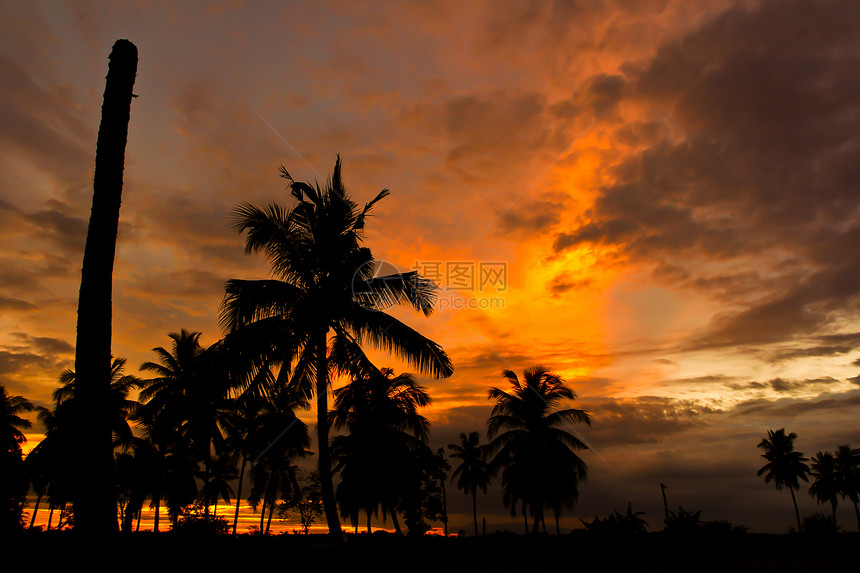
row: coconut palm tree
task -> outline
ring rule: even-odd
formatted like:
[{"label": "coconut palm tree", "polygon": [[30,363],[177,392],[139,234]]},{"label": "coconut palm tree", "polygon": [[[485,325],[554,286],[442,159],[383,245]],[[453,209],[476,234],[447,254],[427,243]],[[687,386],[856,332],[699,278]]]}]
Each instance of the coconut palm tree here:
[{"label": "coconut palm tree", "polygon": [[0,422],[2,426],[4,446],[2,464],[3,470],[0,476],[0,499],[3,507],[0,509],[1,531],[10,531],[21,527],[22,512],[27,490],[27,482],[25,476],[21,445],[27,439],[20,430],[31,427],[31,422],[19,415],[33,410],[32,404],[23,397],[10,395],[4,386],[0,385]]},{"label": "coconut palm tree", "polygon": [[243,492],[243,488],[248,462],[254,460],[268,444],[264,442],[260,433],[264,417],[272,408],[271,402],[267,399],[250,392],[246,392],[232,401],[232,407],[228,408],[224,426],[227,436],[226,449],[236,454],[241,460],[236,497],[236,506],[234,514],[232,533],[235,537],[237,533],[238,518]]},{"label": "coconut palm tree", "polygon": [[397,507],[414,499],[414,492],[420,485],[420,469],[417,463],[421,454],[431,454],[426,444],[430,429],[429,421],[418,410],[431,404],[431,397],[410,373],[395,375],[392,369],[384,368],[365,376],[356,377],[349,384],[334,391],[335,403],[331,416],[335,427],[348,429],[350,434],[336,437],[332,445],[336,465],[334,470],[342,475],[336,496],[341,504],[341,514],[356,523],[359,510],[366,513],[368,534],[372,515],[377,515],[382,505],[383,518],[387,515],[391,517],[398,531]]},{"label": "coconut palm tree", "polygon": [[310,443],[307,425],[296,416],[296,411],[306,408],[308,403],[301,394],[294,392],[292,388],[282,386],[273,389],[267,401],[256,404],[259,408],[250,419],[244,421],[250,425],[245,434],[244,455],[253,456],[253,464],[251,468],[252,488],[248,500],[255,506],[262,501],[260,531],[268,531],[268,525],[264,526],[266,513],[270,524],[278,498],[293,499],[301,493],[297,483],[295,460],[311,454],[307,449]]},{"label": "coconut palm tree", "polygon": [[860,448],[853,448],[847,444],[843,444],[838,446],[835,452],[834,459],[837,476],[838,491],[843,499],[847,498],[853,503],[858,527],[858,531],[860,531],[860,509],[858,509],[858,501],[860,501]]},{"label": "coconut palm tree", "polygon": [[791,494],[796,516],[798,532],[802,532],[802,527],[796,499],[794,491],[799,489],[799,480],[808,481],[809,468],[807,464],[808,458],[804,457],[802,452],[794,450],[794,442],[798,435],[793,432],[786,434],[785,429],[768,430],[768,435],[759,442],[758,446],[765,452],[761,455],[769,462],[757,471],[757,476],[764,475],[765,483],[773,482],[778,491],[787,486]]},{"label": "coconut palm tree", "polygon": [[21,444],[27,439],[20,430],[30,428],[32,423],[19,415],[23,413],[33,411],[34,407],[27,399],[21,396],[14,396],[10,395],[4,386],[0,384],[0,418],[3,430],[4,452],[18,452],[20,456]]},{"label": "coconut palm tree", "polygon": [[452,450],[451,458],[460,460],[460,464],[454,469],[451,480],[457,479],[457,487],[472,497],[474,529],[476,538],[478,534],[477,509],[477,492],[479,488],[485,494],[492,476],[492,472],[487,461],[487,448],[480,444],[480,433],[471,431],[468,436],[464,433],[460,433],[460,444],[449,444],[448,448]]},{"label": "coconut palm tree", "polygon": [[374,277],[376,266],[370,250],[362,245],[365,222],[373,206],[389,194],[385,189],[361,209],[348,195],[341,177],[341,163],[338,155],[331,180],[323,188],[295,181],[283,167],[282,176],[288,180],[292,198],[298,202],[290,209],[274,203],[262,208],[246,203],[236,209],[236,229],[246,234],[246,253],[261,252],[268,258],[276,278],[271,280],[228,280],[220,318],[229,344],[243,349],[240,356],[258,355],[253,363],[276,362],[291,376],[290,383],[309,397],[316,394],[318,463],[325,513],[330,533],[340,539],[341,530],[334,495],[329,445],[328,390],[330,375],[335,372],[348,374],[371,369],[361,346],[368,344],[394,353],[426,374],[445,378],[452,373],[452,365],[441,347],[383,311],[394,304],[408,303],[428,316],[435,305],[435,285],[413,272]]},{"label": "coconut palm tree", "polygon": [[501,373],[511,386],[510,392],[493,387],[489,392],[489,397],[497,402],[488,421],[489,452],[496,452],[490,464],[494,470],[501,468],[505,504],[511,508],[513,516],[518,501],[522,501],[534,520],[532,532],[537,533],[539,522],[543,523],[544,506],[557,507],[557,496],[572,488],[587,476],[587,465],[575,452],[588,449],[583,442],[564,427],[580,423],[591,425],[589,413],[578,409],[556,409],[564,400],[574,400],[577,396],[558,375],[541,366],[536,366],[525,370],[522,382],[512,370],[506,370]]},{"label": "coconut palm tree", "polygon": [[[171,440],[184,439],[192,450],[194,458],[204,465],[204,498],[209,494],[208,484],[210,473],[211,453],[213,446],[219,451],[223,445],[223,436],[219,423],[223,415],[222,409],[226,404],[229,389],[227,376],[217,368],[216,358],[221,355],[205,351],[199,344],[201,333],[182,330],[178,333],[169,333],[172,343],[170,351],[161,346],[153,349],[158,358],[158,362],[149,361],[141,365],[140,370],[156,374],[153,378],[143,381],[140,396],[151,416],[159,419],[158,423],[163,427],[162,432],[168,432],[167,438]],[[209,510],[208,499],[204,499],[204,513],[208,520]]]},{"label": "coconut palm tree", "polygon": [[839,491],[838,475],[835,464],[835,459],[832,453],[828,452],[817,452],[811,461],[811,469],[810,474],[814,479],[809,489],[809,493],[815,498],[818,503],[830,503],[831,505],[834,524],[836,524],[836,513]]},{"label": "coconut palm tree", "polygon": [[[129,419],[134,417],[140,405],[137,401],[129,398],[129,393],[141,385],[141,380],[132,375],[123,374],[127,362],[125,358],[114,358],[111,363],[108,405],[114,446],[121,446],[128,449],[132,442],[133,434]],[[75,371],[67,369],[59,377],[59,382],[63,385],[53,392],[53,399],[58,407],[68,405],[72,408],[77,408],[76,392],[77,388]]]}]

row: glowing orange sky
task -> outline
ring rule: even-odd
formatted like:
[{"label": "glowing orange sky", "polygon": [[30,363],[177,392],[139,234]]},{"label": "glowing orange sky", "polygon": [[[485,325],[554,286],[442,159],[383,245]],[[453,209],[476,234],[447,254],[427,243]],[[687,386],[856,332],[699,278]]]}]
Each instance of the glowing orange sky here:
[{"label": "glowing orange sky", "polygon": [[[265,260],[244,255],[240,236],[230,226],[230,210],[239,202],[288,201],[276,168],[284,164],[298,180],[324,179],[341,153],[346,184],[359,202],[391,188],[368,224],[367,243],[378,258],[406,271],[419,262],[505,263],[507,288],[442,292],[439,311],[429,319],[400,308],[392,312],[444,346],[456,365],[448,381],[425,381],[436,403],[430,411],[436,447],[482,426],[491,406],[485,396],[502,369],[544,364],[565,375],[596,422],[586,434],[597,451],[586,455],[593,477],[583,491],[582,514],[606,513],[631,499],[649,511],[659,511],[658,482],[674,480],[673,491],[687,505],[766,529],[781,528],[781,516],[762,518],[785,501],[758,482],[755,444],[768,428],[790,425],[808,452],[860,441],[856,417],[860,284],[856,278],[858,217],[856,32],[860,19],[855,2],[666,1],[578,3],[414,1],[380,9],[354,2],[284,3],[209,2],[204,9],[171,2],[0,3],[0,150],[0,381],[13,392],[47,406],[59,372],[72,365],[77,291],[107,53],[115,38],[128,37],[140,48],[140,64],[132,113],[114,292],[114,355],[126,357],[132,371],[181,327],[202,332],[205,345],[218,340],[217,313],[225,279],[266,277]],[[494,308],[451,308],[472,298]],[[407,367],[376,352],[380,365]],[[752,506],[741,501],[751,491],[760,497]]]}]

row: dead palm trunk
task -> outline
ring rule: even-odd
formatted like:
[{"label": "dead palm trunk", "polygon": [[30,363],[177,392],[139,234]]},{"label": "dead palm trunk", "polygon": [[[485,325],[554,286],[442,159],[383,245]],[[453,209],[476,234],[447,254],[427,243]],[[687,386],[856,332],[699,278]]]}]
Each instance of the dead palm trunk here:
[{"label": "dead palm trunk", "polygon": [[96,151],[92,207],[83,260],[79,298],[75,365],[76,379],[75,399],[77,414],[76,422],[78,453],[74,483],[75,488],[74,507],[76,532],[88,535],[113,534],[117,532],[116,497],[114,478],[114,461],[109,403],[111,355],[112,282],[123,178],[125,149],[127,141],[132,91],[136,75],[138,58],[137,48],[127,40],[117,40],[110,54]]},{"label": "dead palm trunk", "polygon": [[317,363],[317,382],[316,386],[317,400],[318,457],[318,465],[321,483],[321,492],[325,515],[330,535],[338,544],[343,541],[342,532],[336,506],[332,478],[331,458],[329,444],[329,428],[327,402],[328,382],[328,370],[326,357],[327,345],[327,327],[319,332],[316,343]]}]

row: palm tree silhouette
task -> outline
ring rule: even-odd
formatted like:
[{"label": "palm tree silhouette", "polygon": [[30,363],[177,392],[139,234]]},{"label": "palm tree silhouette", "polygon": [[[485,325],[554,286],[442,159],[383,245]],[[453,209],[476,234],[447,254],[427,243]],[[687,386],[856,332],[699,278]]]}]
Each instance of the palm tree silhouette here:
[{"label": "palm tree silhouette", "polygon": [[518,501],[522,501],[533,518],[533,533],[537,533],[539,522],[543,524],[543,509],[548,504],[555,508],[560,495],[575,487],[587,474],[587,466],[575,452],[588,448],[582,441],[562,427],[577,423],[591,424],[589,413],[578,409],[554,410],[563,400],[575,400],[576,395],[559,376],[539,365],[525,370],[522,382],[512,370],[503,370],[502,375],[511,384],[511,392],[492,387],[488,396],[497,401],[488,420],[488,437],[493,440],[487,445],[490,452],[497,452],[490,464],[494,470],[502,468],[502,482],[505,505],[511,507],[513,516]]},{"label": "palm tree silhouette", "polygon": [[860,501],[860,449],[851,447],[847,444],[843,444],[838,446],[834,455],[835,469],[837,473],[837,480],[838,490],[843,499],[847,498],[853,502],[858,526],[858,531],[860,531],[860,509],[858,509],[858,501]]},{"label": "palm tree silhouette", "polygon": [[268,504],[270,524],[279,492],[282,499],[295,500],[301,493],[297,481],[297,468],[295,460],[312,454],[308,450],[310,439],[307,425],[295,415],[297,410],[306,408],[308,403],[304,397],[293,388],[282,386],[274,389],[270,395],[270,404],[261,414],[257,431],[258,444],[262,449],[255,459],[254,466],[255,487],[260,483],[260,473],[266,476],[264,504]]},{"label": "palm tree silhouette", "polygon": [[21,527],[23,505],[28,487],[25,475],[21,444],[27,439],[20,430],[31,427],[31,422],[18,414],[34,410],[32,404],[22,396],[10,396],[5,387],[0,384],[0,424],[2,424],[4,446],[2,464],[3,471],[0,475],[0,497],[2,505],[0,509],[0,518],[2,522],[0,526],[0,531],[11,531]]},{"label": "palm tree silhouette", "polygon": [[[264,252],[271,264],[276,280],[229,280],[221,310],[221,323],[231,343],[258,353],[257,366],[267,360],[286,369],[293,387],[301,388],[307,398],[316,393],[317,407],[318,463],[325,514],[330,533],[339,539],[341,534],[332,481],[327,395],[330,370],[352,375],[359,366],[367,371],[369,362],[361,347],[367,343],[398,355],[425,374],[447,378],[452,372],[451,363],[441,347],[383,311],[393,304],[408,303],[428,316],[435,305],[435,285],[412,271],[374,278],[376,265],[369,249],[361,246],[366,218],[374,205],[389,194],[385,189],[361,209],[347,194],[341,176],[341,164],[339,155],[331,178],[323,189],[295,181],[283,167],[282,173],[297,204],[289,210],[275,203],[262,208],[246,203],[236,209],[236,229],[246,234],[246,252]],[[329,333],[333,333],[332,352],[328,353]]]},{"label": "palm tree silhouette", "polygon": [[236,467],[236,458],[225,453],[214,458],[210,464],[210,472],[209,481],[204,492],[204,499],[215,502],[212,513],[213,520],[217,515],[218,504],[221,499],[228,503],[235,493],[230,482],[238,478],[238,471]]},{"label": "palm tree silhouette", "polygon": [[477,492],[479,488],[484,493],[486,493],[492,476],[492,472],[487,461],[487,448],[480,444],[480,433],[471,431],[468,436],[464,433],[460,433],[460,444],[449,444],[448,448],[452,450],[451,458],[461,460],[451,475],[452,481],[457,478],[457,487],[468,495],[471,494],[473,503],[473,516],[475,536],[479,536],[477,517]]},{"label": "palm tree silhouette", "polygon": [[815,498],[818,503],[831,503],[833,520],[835,525],[837,519],[836,514],[839,492],[839,485],[834,456],[829,452],[817,452],[811,461],[811,469],[810,474],[814,479],[809,489],[809,493]]},{"label": "palm tree silhouette", "polygon": [[225,404],[228,388],[226,375],[214,373],[214,354],[206,354],[198,341],[202,333],[183,330],[178,333],[169,333],[172,343],[170,351],[161,346],[153,349],[158,358],[158,362],[148,361],[141,365],[140,370],[156,374],[153,378],[142,381],[140,396],[151,417],[158,418],[158,424],[166,427],[161,429],[162,436],[166,431],[169,440],[185,439],[187,447],[191,448],[195,459],[202,462],[204,467],[204,514],[207,520],[209,516],[208,489],[212,446],[219,450],[224,442],[218,420],[223,416],[219,408]]},{"label": "palm tree silhouette", "polygon": [[801,452],[794,450],[794,441],[798,435],[793,432],[786,434],[784,429],[775,430],[768,430],[768,434],[757,446],[765,451],[762,455],[768,462],[756,472],[758,476],[764,475],[765,483],[773,481],[778,491],[788,486],[795,510],[798,532],[803,532],[798,508],[794,491],[799,489],[799,480],[808,481],[809,468],[805,462],[809,460]]},{"label": "palm tree silhouette", "polygon": [[[133,434],[129,419],[134,417],[140,405],[137,401],[129,398],[129,394],[141,385],[141,380],[132,375],[125,375],[124,371],[127,360],[123,358],[114,358],[111,363],[110,376],[109,396],[107,401],[108,413],[111,423],[114,447],[119,446],[128,447],[132,444]],[[76,382],[77,376],[74,370],[67,369],[60,375],[58,381],[64,385],[55,390],[52,396],[57,406],[67,405],[71,408],[77,408],[76,391],[77,387]]]},{"label": "palm tree silhouette", "polygon": [[27,399],[21,396],[14,396],[10,395],[4,386],[0,384],[0,418],[3,430],[4,452],[12,452],[17,451],[20,456],[21,444],[27,439],[20,430],[30,428],[32,423],[19,415],[23,413],[33,411],[34,407]]},{"label": "palm tree silhouette", "polygon": [[332,446],[336,464],[335,469],[341,476],[337,497],[341,502],[341,513],[357,524],[358,511],[365,511],[367,518],[367,532],[371,532],[371,515],[378,515],[378,508],[382,506],[383,518],[387,515],[391,517],[398,532],[397,507],[407,499],[412,500],[415,489],[419,487],[420,471],[416,464],[419,455],[432,455],[426,444],[430,428],[429,422],[418,410],[431,404],[431,399],[423,387],[419,385],[410,373],[395,375],[392,369],[384,368],[365,376],[357,377],[348,384],[334,391],[335,406],[331,416],[336,428],[347,428],[350,434],[336,437]]}]

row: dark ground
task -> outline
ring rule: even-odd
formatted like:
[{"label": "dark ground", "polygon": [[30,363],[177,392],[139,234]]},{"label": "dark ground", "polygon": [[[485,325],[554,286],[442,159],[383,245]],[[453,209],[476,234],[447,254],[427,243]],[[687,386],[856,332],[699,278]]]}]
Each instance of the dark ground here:
[{"label": "dark ground", "polygon": [[272,537],[241,535],[236,538],[142,533],[89,543],[69,533],[41,533],[4,538],[2,567],[3,572],[66,571],[114,570],[121,572],[152,571],[186,571],[196,573],[211,571],[346,571],[358,573],[379,571],[428,572],[554,571],[589,572],[694,571],[860,572],[860,536],[853,534],[825,537],[750,534],[709,538],[669,538],[658,533],[637,537],[598,537],[581,532],[559,537],[497,534],[481,538],[444,538],[433,536],[415,539],[397,538],[386,534],[350,536],[346,547],[336,547],[324,536],[285,535]]}]

